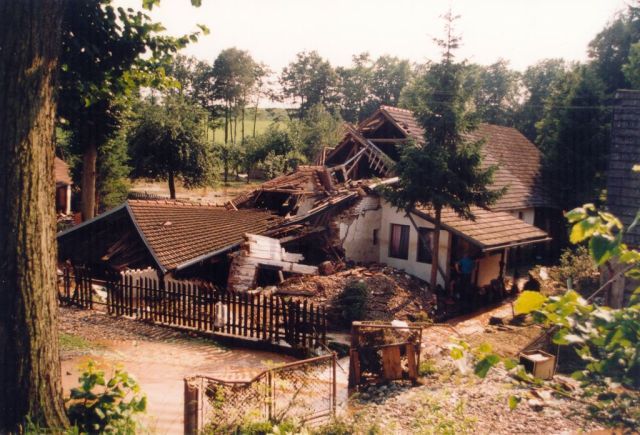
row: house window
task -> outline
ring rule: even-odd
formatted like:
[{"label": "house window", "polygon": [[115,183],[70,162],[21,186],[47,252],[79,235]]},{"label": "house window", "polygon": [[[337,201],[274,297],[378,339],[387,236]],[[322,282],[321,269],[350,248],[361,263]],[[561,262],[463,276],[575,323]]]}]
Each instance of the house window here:
[{"label": "house window", "polygon": [[518,217],[520,220],[524,220],[524,212],[520,211],[518,213]]},{"label": "house window", "polygon": [[418,243],[417,256],[416,260],[419,262],[428,263],[432,263],[433,230],[428,228],[421,227],[419,230],[420,235],[418,239]]},{"label": "house window", "polygon": [[373,231],[372,238],[373,245],[377,245],[378,243],[378,229],[374,229]]},{"label": "house window", "polygon": [[408,259],[409,235],[410,227],[406,225],[391,224],[390,231],[390,235],[389,256],[395,258],[404,259]]}]

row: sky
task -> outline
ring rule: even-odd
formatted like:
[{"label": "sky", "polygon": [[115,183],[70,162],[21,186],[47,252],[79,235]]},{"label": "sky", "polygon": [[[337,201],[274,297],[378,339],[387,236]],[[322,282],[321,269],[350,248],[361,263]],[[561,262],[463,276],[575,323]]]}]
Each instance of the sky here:
[{"label": "sky", "polygon": [[[463,39],[459,57],[474,62],[487,65],[501,58],[508,60],[513,68],[521,71],[543,58],[561,57],[568,60],[583,61],[587,59],[587,44],[617,12],[625,9],[626,0],[225,0],[203,0],[200,8],[192,7],[189,0],[162,0],[160,7],[154,8],[150,15],[165,26],[169,34],[180,35],[196,30],[196,24],[205,24],[212,32],[182,52],[212,62],[221,50],[232,47],[248,50],[257,61],[263,62],[277,72],[295,58],[295,54],[304,50],[316,50],[335,66],[348,66],[352,55],[367,51],[374,57],[389,54],[419,62],[439,58],[439,51],[432,38],[443,36],[443,14],[451,7],[454,13],[461,16],[456,26]],[[116,0],[115,4],[139,9],[142,0]]]}]

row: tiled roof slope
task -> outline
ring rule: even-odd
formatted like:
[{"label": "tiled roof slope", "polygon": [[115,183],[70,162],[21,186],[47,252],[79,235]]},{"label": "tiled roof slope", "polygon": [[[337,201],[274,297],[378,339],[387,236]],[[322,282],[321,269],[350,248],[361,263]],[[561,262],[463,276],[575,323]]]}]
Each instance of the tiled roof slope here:
[{"label": "tiled roof slope", "polygon": [[196,205],[172,201],[128,200],[128,206],[134,220],[147,244],[162,267],[166,270],[171,270],[206,255],[241,242],[245,233],[261,234],[277,224],[278,220],[270,213],[254,210],[228,210],[222,207],[203,205]]},{"label": "tiled roof slope", "polygon": [[55,157],[54,164],[54,173],[56,185],[71,185],[72,181],[69,174],[69,167],[64,161],[57,157]]},{"label": "tiled roof slope", "polygon": [[[491,250],[510,245],[537,243],[548,239],[548,234],[534,226],[530,225],[508,213],[491,211],[473,206],[472,212],[475,216],[475,221],[465,219],[459,216],[451,209],[442,209],[441,221],[444,227],[467,239],[484,250]],[[419,207],[416,211],[431,220],[433,220],[433,210],[428,207]]]},{"label": "tiled roof slope", "polygon": [[[532,207],[553,206],[553,203],[543,188],[540,178],[541,154],[536,146],[517,130],[513,128],[482,123],[476,129],[468,134],[468,139],[474,141],[485,140],[482,150],[484,167],[498,164],[499,168],[494,175],[494,185],[499,188],[508,187],[508,191],[492,206],[492,210],[514,210]],[[381,109],[395,120],[395,124],[402,126],[404,134],[419,140],[424,136],[424,131],[415,118],[411,111],[382,105]]]},{"label": "tiled roof slope", "polygon": [[494,175],[494,185],[499,188],[508,187],[507,192],[492,206],[492,210],[510,210],[534,207],[552,206],[553,202],[545,191],[540,178],[541,158],[541,153],[538,148],[516,129],[509,127],[487,124],[480,124],[473,132],[468,133],[468,138],[473,141],[484,140],[482,150],[484,166],[498,165],[498,169]]},{"label": "tiled roof slope", "polygon": [[424,141],[425,131],[416,119],[412,111],[405,109],[383,105],[380,108],[381,111],[388,115],[407,137],[411,137],[416,141],[420,143]]},{"label": "tiled roof slope", "polygon": [[[640,164],[640,91],[621,90],[616,93],[616,105],[613,116],[611,149],[609,159],[609,165],[607,177],[607,206],[611,212],[618,216],[625,226],[629,227],[640,207],[640,173],[632,172],[633,164]],[[636,247],[640,246],[640,226],[625,234],[625,241],[629,244]]]}]

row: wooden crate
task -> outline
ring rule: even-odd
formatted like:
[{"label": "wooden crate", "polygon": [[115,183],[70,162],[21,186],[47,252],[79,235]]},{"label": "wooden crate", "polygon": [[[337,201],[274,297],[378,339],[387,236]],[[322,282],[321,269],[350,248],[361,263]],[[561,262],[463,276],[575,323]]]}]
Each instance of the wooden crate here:
[{"label": "wooden crate", "polygon": [[543,351],[529,351],[520,353],[520,362],[528,372],[532,373],[536,378],[545,379],[550,379],[554,376],[555,370],[555,356],[552,355]]}]

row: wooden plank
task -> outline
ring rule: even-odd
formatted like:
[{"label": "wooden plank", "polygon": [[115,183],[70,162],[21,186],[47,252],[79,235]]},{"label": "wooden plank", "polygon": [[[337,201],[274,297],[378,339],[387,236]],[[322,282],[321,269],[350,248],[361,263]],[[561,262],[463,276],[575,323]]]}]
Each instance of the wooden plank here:
[{"label": "wooden plank", "polygon": [[416,355],[416,346],[409,342],[406,346],[406,352],[408,363],[408,367],[409,379],[416,380],[418,376],[418,371]]},{"label": "wooden plank", "polygon": [[400,347],[399,345],[382,348],[383,375],[385,380],[393,380],[402,378],[402,374],[401,357]]}]

